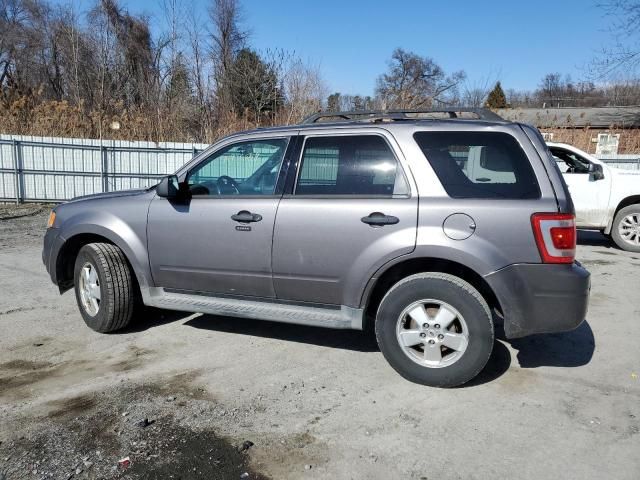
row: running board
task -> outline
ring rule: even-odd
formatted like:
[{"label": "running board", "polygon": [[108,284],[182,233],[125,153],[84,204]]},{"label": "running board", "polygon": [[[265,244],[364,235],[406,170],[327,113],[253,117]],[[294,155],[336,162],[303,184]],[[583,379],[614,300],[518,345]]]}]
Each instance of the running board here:
[{"label": "running board", "polygon": [[180,293],[168,292],[159,287],[142,288],[143,301],[145,305],[163,309],[226,316],[266,320],[278,322],[313,326],[336,329],[349,329],[362,330],[363,310],[342,305],[338,308],[326,308],[296,304],[280,303],[276,301],[261,301]]}]

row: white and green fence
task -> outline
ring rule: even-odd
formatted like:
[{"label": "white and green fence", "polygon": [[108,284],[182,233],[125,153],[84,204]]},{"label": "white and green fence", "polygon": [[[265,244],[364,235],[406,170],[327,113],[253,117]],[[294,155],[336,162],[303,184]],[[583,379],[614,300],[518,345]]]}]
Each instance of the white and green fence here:
[{"label": "white and green fence", "polygon": [[43,137],[0,135],[0,201],[29,202],[52,202],[63,201],[78,196],[110,191],[144,187],[157,182],[159,178],[176,170],[200,151],[206,148],[207,144],[163,142],[159,143]]},{"label": "white and green fence", "polygon": [[[139,142],[4,135],[0,135],[0,202],[59,202],[78,196],[125,189],[146,187],[155,183],[163,176],[174,172],[207,146],[199,143],[149,142]],[[605,156],[604,161],[616,167],[640,170],[640,155]]]}]

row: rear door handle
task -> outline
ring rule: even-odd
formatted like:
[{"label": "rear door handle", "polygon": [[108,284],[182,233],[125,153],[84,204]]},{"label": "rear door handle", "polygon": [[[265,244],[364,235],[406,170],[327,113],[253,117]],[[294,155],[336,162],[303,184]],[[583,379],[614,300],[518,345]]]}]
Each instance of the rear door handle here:
[{"label": "rear door handle", "polygon": [[361,218],[361,221],[371,226],[378,226],[391,225],[399,223],[399,219],[394,216],[390,216],[380,212],[372,212],[369,216]]},{"label": "rear door handle", "polygon": [[246,210],[242,210],[237,213],[231,216],[231,219],[237,222],[245,223],[258,222],[262,220],[262,215],[252,213]]}]

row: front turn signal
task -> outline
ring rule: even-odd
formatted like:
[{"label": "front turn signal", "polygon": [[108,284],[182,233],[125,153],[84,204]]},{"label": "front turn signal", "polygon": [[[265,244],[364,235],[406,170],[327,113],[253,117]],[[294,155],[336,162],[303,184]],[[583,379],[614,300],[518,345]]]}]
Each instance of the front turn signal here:
[{"label": "front turn signal", "polygon": [[52,210],[50,213],[47,223],[47,228],[53,228],[53,227],[55,223],[56,215],[55,211]]}]

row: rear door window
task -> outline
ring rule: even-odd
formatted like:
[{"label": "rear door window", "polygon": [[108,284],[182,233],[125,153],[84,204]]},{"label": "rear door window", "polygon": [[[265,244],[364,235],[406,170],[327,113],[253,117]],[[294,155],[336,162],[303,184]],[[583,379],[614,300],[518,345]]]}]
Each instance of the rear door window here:
[{"label": "rear door window", "polygon": [[295,191],[295,195],[346,195],[391,196],[395,194],[408,194],[408,188],[401,170],[394,155],[386,141],[378,135],[354,135],[352,136],[336,136],[308,137],[305,142],[302,157],[302,161]]},{"label": "rear door window", "polygon": [[540,197],[540,189],[534,172],[526,155],[514,137],[504,132],[429,132],[416,132],[414,137],[450,197],[458,198],[532,199]]}]

